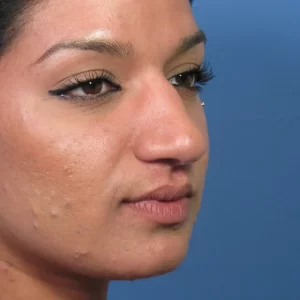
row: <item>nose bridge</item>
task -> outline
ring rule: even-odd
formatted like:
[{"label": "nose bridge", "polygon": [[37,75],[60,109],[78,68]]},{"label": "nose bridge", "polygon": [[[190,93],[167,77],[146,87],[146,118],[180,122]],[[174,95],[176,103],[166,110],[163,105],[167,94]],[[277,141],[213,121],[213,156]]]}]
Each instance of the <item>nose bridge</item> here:
[{"label": "nose bridge", "polygon": [[183,100],[178,92],[163,75],[158,74],[153,72],[154,74],[148,78],[147,83],[144,87],[142,92],[142,96],[143,101],[145,110],[145,114],[154,121],[156,120],[158,125],[163,123],[164,121],[166,127],[171,121],[165,122],[168,119],[171,119],[191,122],[191,121],[187,113]]},{"label": "nose bridge", "polygon": [[186,140],[189,137],[194,134],[196,129],[194,123],[191,119],[183,102],[183,101],[177,91],[169,84],[169,86],[164,85],[160,88],[157,88],[151,99],[149,99],[151,103],[148,105],[152,108],[152,112],[149,118],[152,122],[152,128],[159,130],[156,132],[166,136],[170,133],[172,138],[177,140],[177,142],[182,142],[182,139]]},{"label": "nose bridge", "polygon": [[201,108],[197,105],[193,105],[199,109],[199,116],[196,112],[189,113],[185,106],[181,97],[174,87],[163,77],[156,76],[147,82],[152,82],[144,88],[141,96],[144,105],[139,119],[139,132],[136,145],[136,154],[140,159],[149,161],[165,159],[175,161],[181,164],[190,163],[199,159],[206,150],[206,129],[205,122],[195,121],[195,117],[203,118]]}]

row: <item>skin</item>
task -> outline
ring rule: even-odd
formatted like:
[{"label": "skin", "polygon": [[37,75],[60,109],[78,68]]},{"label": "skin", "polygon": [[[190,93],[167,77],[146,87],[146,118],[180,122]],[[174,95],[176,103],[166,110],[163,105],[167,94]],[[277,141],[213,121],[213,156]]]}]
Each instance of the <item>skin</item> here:
[{"label": "skin", "polygon": [[[59,0],[50,0],[35,8],[20,37],[0,60],[0,80],[1,84],[0,107],[0,285],[2,299],[105,299],[109,280],[145,278],[172,271],[181,263],[187,252],[189,239],[199,209],[208,161],[208,137],[204,111],[196,92],[173,87],[167,79],[203,62],[204,44],[199,44],[187,52],[171,60],[170,57],[182,39],[198,30],[188,0],[109,0],[64,0],[63,6]],[[180,186],[189,182],[196,191],[190,202],[189,220],[179,226],[173,227],[156,224],[122,206],[123,198],[136,197],[165,184]],[[59,82],[75,74],[102,69],[110,70],[123,90],[113,94],[101,102],[63,100],[48,94],[49,90],[59,87]],[[64,50],[35,64],[45,51],[58,42],[76,39],[95,39],[103,37],[134,45],[135,55],[124,59],[89,51]]]}]

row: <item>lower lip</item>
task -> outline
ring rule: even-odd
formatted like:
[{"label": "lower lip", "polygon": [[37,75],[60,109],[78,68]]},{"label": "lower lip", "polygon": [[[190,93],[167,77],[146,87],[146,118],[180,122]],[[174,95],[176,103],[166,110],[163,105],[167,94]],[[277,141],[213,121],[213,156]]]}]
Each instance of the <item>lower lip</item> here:
[{"label": "lower lip", "polygon": [[148,219],[154,222],[165,225],[179,224],[184,222],[188,219],[189,209],[189,198],[181,198],[180,200],[169,201],[146,200],[142,201],[133,203],[126,203],[126,205],[133,209],[137,214],[144,216]]}]

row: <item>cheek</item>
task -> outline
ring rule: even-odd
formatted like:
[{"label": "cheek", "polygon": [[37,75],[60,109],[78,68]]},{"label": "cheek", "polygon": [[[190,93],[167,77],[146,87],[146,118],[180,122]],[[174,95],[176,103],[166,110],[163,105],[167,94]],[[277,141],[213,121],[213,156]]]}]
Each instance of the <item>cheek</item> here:
[{"label": "cheek", "polygon": [[47,117],[35,116],[37,117],[16,118],[14,122],[2,126],[0,137],[1,166],[0,173],[1,190],[0,201],[0,228],[2,234],[12,234],[33,247],[42,241],[45,247],[47,243],[61,245],[75,244],[75,240],[81,242],[82,247],[88,248],[88,244],[102,228],[112,221],[111,203],[114,199],[114,174],[121,156],[118,137],[103,126],[103,128],[93,128],[86,123],[82,122],[81,126],[68,126],[68,122],[57,120],[50,121]]}]

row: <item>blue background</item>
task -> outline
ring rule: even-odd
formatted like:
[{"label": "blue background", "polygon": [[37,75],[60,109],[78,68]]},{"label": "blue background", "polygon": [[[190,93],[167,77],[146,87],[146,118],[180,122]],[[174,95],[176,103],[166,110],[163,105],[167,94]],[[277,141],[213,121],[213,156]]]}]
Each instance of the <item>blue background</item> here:
[{"label": "blue background", "polygon": [[182,266],[173,273],[152,279],[129,282],[112,282],[109,299],[152,300],[193,300],[261,300],[300,300],[300,292],[300,133],[300,0],[294,0],[195,0],[194,11],[199,27],[205,31],[208,37],[207,52],[206,58],[211,62],[217,78],[205,88],[202,96],[207,104],[206,109],[211,141],[211,158],[201,212],[193,234],[189,254]]}]

